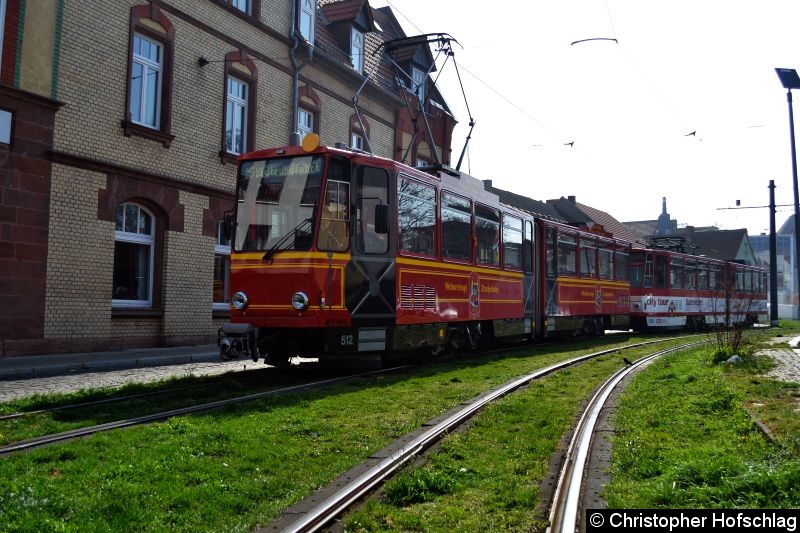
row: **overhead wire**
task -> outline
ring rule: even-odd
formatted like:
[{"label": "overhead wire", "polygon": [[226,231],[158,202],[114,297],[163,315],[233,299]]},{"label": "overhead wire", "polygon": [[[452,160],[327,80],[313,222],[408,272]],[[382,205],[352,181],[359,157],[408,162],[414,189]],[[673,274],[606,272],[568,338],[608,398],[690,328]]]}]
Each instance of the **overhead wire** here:
[{"label": "overhead wire", "polygon": [[[480,83],[537,125],[546,131],[555,138],[562,142],[565,138],[543,123],[523,108],[514,102],[471,71],[461,62],[460,68]],[[404,13],[400,10],[389,0],[385,0],[388,5],[397,13],[401,16],[422,35],[424,31],[417,25]],[[458,73],[459,83],[461,83],[461,77]],[[467,112],[471,115],[468,108]],[[463,92],[463,83],[461,86]]]},{"label": "overhead wire", "polygon": [[613,39],[617,44],[623,55],[629,62],[642,78],[650,87],[656,95],[673,114],[684,131],[688,130],[688,126],[684,120],[674,107],[659,90],[633,59],[627,51],[623,43],[619,41],[616,31],[612,14],[607,0],[603,0],[605,5],[611,31]]}]

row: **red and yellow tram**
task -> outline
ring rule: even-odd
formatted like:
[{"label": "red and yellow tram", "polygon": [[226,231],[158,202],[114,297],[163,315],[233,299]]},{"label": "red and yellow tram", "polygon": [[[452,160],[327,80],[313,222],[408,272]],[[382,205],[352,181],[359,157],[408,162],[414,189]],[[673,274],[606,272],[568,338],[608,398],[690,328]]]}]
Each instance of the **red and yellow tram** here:
[{"label": "red and yellow tram", "polygon": [[231,281],[232,297],[232,324],[221,331],[220,345],[224,357],[245,353],[275,364],[285,364],[290,357],[377,352],[388,354],[416,349],[436,353],[448,347],[468,349],[495,338],[531,338],[569,331],[601,332],[608,327],[627,327],[628,288],[627,277],[628,245],[610,237],[536,219],[530,214],[503,204],[475,178],[453,171],[423,172],[395,161],[355,151],[306,144],[305,147],[289,147],[259,151],[241,156],[232,229]]},{"label": "red and yellow tram", "polygon": [[[244,354],[283,366],[295,355],[324,358],[377,352],[385,356],[413,351],[437,354],[447,348],[470,349],[499,338],[533,339],[566,334],[602,334],[605,330],[635,327],[677,327],[706,324],[758,319],[766,312],[766,286],[763,270],[667,252],[632,250],[630,243],[616,239],[601,228],[576,227],[542,219],[521,209],[504,204],[478,180],[466,174],[444,169],[428,172],[358,151],[318,146],[318,137],[309,135],[302,146],[262,150],[241,156],[234,214],[227,222],[232,232],[231,275],[232,322],[220,330],[220,349],[224,359]],[[712,287],[729,279],[730,290],[721,293]],[[748,298],[757,306],[744,309],[736,303]]]}]

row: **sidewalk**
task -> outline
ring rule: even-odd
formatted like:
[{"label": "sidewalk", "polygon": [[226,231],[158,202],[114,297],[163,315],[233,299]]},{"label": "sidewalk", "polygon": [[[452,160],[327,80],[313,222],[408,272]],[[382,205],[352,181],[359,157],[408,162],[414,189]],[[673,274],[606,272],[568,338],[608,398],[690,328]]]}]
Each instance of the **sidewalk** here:
[{"label": "sidewalk", "polygon": [[98,372],[133,368],[220,361],[218,348],[216,344],[162,348],[131,349],[101,352],[77,353],[0,358],[0,381],[72,374],[82,372]]}]

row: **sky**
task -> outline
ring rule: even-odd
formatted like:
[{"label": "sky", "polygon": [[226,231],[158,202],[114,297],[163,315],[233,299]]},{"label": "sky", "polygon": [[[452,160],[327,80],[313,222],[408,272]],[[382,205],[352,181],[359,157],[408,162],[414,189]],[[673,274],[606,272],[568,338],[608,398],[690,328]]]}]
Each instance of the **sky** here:
[{"label": "sky", "polygon": [[[462,169],[480,179],[491,179],[496,187],[543,200],[574,195],[579,202],[607,212],[621,221],[654,220],[662,213],[662,198],[666,196],[668,213],[680,226],[716,226],[722,229],[746,228],[751,236],[769,232],[769,180],[775,180],[778,208],[776,216],[777,230],[794,211],[788,102],[774,68],[800,68],[800,0],[510,0],[495,3],[459,0],[371,0],[372,7],[391,6],[407,34],[445,32],[459,41],[454,49],[471,115],[476,123]],[[453,135],[452,163],[454,167],[466,138],[469,116],[452,62],[443,68],[437,85],[459,123]],[[588,38],[615,38],[618,42],[597,40],[570,44]],[[741,206],[759,208],[731,209],[739,199]],[[794,98],[800,109],[800,89]]]}]

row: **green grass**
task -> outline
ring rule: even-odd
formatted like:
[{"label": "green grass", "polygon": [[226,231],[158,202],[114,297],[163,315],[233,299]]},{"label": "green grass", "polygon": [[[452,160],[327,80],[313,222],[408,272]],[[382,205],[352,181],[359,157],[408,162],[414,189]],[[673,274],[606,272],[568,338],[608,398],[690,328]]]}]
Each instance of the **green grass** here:
[{"label": "green grass", "polygon": [[[108,422],[138,417],[150,414],[257,392],[289,386],[307,381],[308,377],[295,373],[272,372],[267,368],[241,373],[228,373],[216,376],[194,377],[183,376],[146,384],[129,384],[118,388],[100,389],[86,389],[67,394],[36,395],[22,399],[0,404],[0,414],[24,413],[38,410],[74,406],[69,408],[0,421],[0,446],[18,441]],[[88,406],[75,405],[87,402],[111,400],[118,398],[122,400]],[[137,396],[129,399],[121,399],[127,396]]]},{"label": "green grass", "polygon": [[[461,402],[518,375],[588,351],[635,339],[605,339],[569,345],[527,347],[501,357],[487,358],[476,357],[430,366],[411,374],[374,376],[301,394],[290,394],[143,427],[99,434],[94,437],[14,455],[0,459],[0,530],[43,530],[47,529],[241,531],[270,522],[281,510],[329,481],[392,441]],[[504,505],[521,517],[536,493],[537,468],[524,491],[503,489],[504,478],[494,478],[493,486],[511,500]],[[518,416],[534,413],[538,424],[551,429],[554,438],[560,438],[562,428],[554,424],[549,399],[534,397],[519,410]],[[452,471],[452,483],[431,483],[439,493],[453,490],[467,477],[483,478],[484,461],[475,455],[466,472]],[[499,426],[492,431],[506,435],[507,446],[544,447],[543,458],[553,449],[522,431],[503,431]],[[459,453],[471,453],[471,445],[458,444],[458,436],[445,457],[455,460]],[[561,378],[565,394],[579,382],[569,376],[583,366],[565,372]],[[527,472],[532,467],[520,457],[511,472]],[[604,361],[610,368],[621,364],[608,356]]]},{"label": "green grass", "polygon": [[[388,483],[382,493],[345,519],[345,530],[352,531],[544,531],[547,524],[546,512],[539,506],[541,484],[548,474],[549,462],[565,432],[573,425],[588,394],[614,372],[623,366],[621,354],[604,356],[546,377],[490,406],[475,418],[468,430],[447,437],[437,452],[430,455],[423,465],[410,467]],[[626,352],[626,357],[635,358],[634,353]]]},{"label": "green grass", "polygon": [[745,355],[744,363],[734,366],[715,362],[711,349],[699,349],[658,361],[636,377],[624,393],[616,419],[616,432],[613,442],[612,482],[606,486],[606,497],[610,508],[682,507],[687,508],[795,508],[800,506],[800,460],[798,456],[796,417],[785,408],[774,420],[779,440],[772,444],[765,438],[744,407],[757,399],[767,403],[796,394],[796,386],[781,384],[757,375],[770,366],[765,358]]}]

